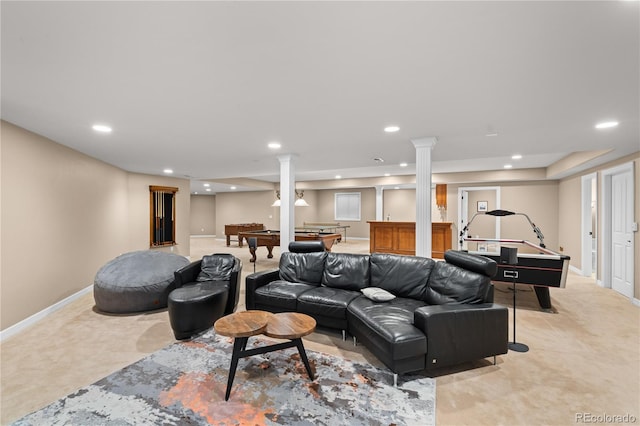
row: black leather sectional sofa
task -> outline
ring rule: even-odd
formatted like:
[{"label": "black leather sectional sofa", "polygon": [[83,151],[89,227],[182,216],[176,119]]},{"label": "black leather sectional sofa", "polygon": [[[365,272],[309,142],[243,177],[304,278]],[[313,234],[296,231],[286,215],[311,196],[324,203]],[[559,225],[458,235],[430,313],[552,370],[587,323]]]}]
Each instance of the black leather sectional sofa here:
[{"label": "black leather sectional sofa", "polygon": [[[505,307],[493,303],[493,286],[490,279],[497,271],[495,260],[451,250],[445,253],[445,262],[420,257],[378,253],[369,255],[323,252],[309,252],[309,246],[294,243],[288,252],[282,254],[278,270],[255,273],[246,277],[246,308],[278,312],[297,311],[314,317],[320,326],[343,330],[362,343],[389,368],[397,375],[421,370],[447,366],[506,353],[508,349],[508,311]],[[391,301],[375,301],[365,296],[361,290],[366,288],[383,289],[395,296]],[[295,252],[296,244],[302,252]]]}]

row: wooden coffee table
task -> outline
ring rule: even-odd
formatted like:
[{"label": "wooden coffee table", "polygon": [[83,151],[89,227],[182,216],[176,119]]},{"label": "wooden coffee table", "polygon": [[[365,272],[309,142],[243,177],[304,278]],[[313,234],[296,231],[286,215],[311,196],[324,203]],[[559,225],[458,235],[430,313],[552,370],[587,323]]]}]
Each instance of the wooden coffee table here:
[{"label": "wooden coffee table", "polygon": [[[301,338],[313,332],[316,326],[316,321],[308,315],[297,313],[281,313],[275,314],[263,311],[252,310],[233,313],[216,321],[214,327],[217,334],[234,338],[234,344],[225,397],[225,401],[229,400],[230,393],[237,368],[238,360],[242,358],[288,348],[297,347],[310,379],[314,378]],[[249,337],[261,334],[271,337],[290,341],[247,350],[246,347]]]}]

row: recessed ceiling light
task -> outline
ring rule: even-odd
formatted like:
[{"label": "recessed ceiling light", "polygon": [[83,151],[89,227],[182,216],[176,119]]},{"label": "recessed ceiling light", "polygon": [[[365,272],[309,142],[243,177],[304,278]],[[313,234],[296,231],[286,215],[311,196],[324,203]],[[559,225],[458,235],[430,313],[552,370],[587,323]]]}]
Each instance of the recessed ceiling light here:
[{"label": "recessed ceiling light", "polygon": [[206,190],[207,192],[211,192],[211,188],[207,188]]},{"label": "recessed ceiling light", "polygon": [[173,170],[168,168],[166,169],[165,169],[162,171],[166,174],[173,174]]},{"label": "recessed ceiling light", "polygon": [[337,175],[336,174],[335,179],[340,179],[343,177],[341,175]]},{"label": "recessed ceiling light", "polygon": [[395,186],[395,187],[393,188],[397,190],[401,188],[397,186]]},{"label": "recessed ceiling light", "polygon": [[384,128],[384,131],[388,133],[396,132],[400,130],[401,129],[397,126],[388,126]]},{"label": "recessed ceiling light", "polygon": [[236,186],[231,186],[230,189],[232,190],[236,190]]},{"label": "recessed ceiling light", "polygon": [[401,163],[398,165],[401,167],[407,167],[408,164],[405,162]]},{"label": "recessed ceiling light", "polygon": [[513,154],[511,158],[515,160],[518,160],[522,158],[522,155],[518,154]]},{"label": "recessed ceiling light", "polygon": [[498,133],[496,132],[491,132],[484,135],[487,137],[494,137],[498,136]]},{"label": "recessed ceiling light", "polygon": [[204,183],[203,186],[206,187],[210,187],[210,184],[208,183]]},{"label": "recessed ceiling light", "polygon": [[388,173],[385,173],[384,176],[386,177],[388,177],[392,174]]},{"label": "recessed ceiling light", "polygon": [[281,148],[281,144],[278,142],[274,142],[276,141],[268,143],[268,148],[273,149],[277,149]]},{"label": "recessed ceiling light", "polygon": [[505,164],[504,167],[506,169],[511,169],[513,166],[510,164]]},{"label": "recessed ceiling light", "polygon": [[384,162],[384,159],[380,157],[377,157],[373,159],[375,161],[380,163]]},{"label": "recessed ceiling light", "polygon": [[108,126],[104,125],[97,124],[92,126],[93,130],[102,133],[110,133],[112,132],[112,128]]},{"label": "recessed ceiling light", "polygon": [[596,124],[595,128],[598,129],[603,129],[610,128],[618,126],[619,123],[616,121],[611,121],[607,122],[604,122]]},{"label": "recessed ceiling light", "polygon": [[199,193],[196,191],[193,193],[196,195]]}]

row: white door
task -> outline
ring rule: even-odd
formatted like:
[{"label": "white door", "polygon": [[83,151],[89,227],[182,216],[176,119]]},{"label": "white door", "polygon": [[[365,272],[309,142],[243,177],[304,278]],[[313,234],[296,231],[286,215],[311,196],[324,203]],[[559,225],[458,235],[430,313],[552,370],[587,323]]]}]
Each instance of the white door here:
[{"label": "white door", "polygon": [[632,231],[634,195],[633,190],[632,175],[630,171],[611,175],[611,268],[612,288],[627,297],[633,297],[633,235]]}]

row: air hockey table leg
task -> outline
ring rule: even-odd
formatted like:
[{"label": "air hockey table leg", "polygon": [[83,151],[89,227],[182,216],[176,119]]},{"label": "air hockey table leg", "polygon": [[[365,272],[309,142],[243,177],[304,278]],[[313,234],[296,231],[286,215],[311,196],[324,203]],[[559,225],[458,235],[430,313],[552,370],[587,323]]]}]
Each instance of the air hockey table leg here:
[{"label": "air hockey table leg", "polygon": [[533,286],[540,305],[544,309],[552,309],[551,301],[550,296],[549,287],[541,286]]}]

